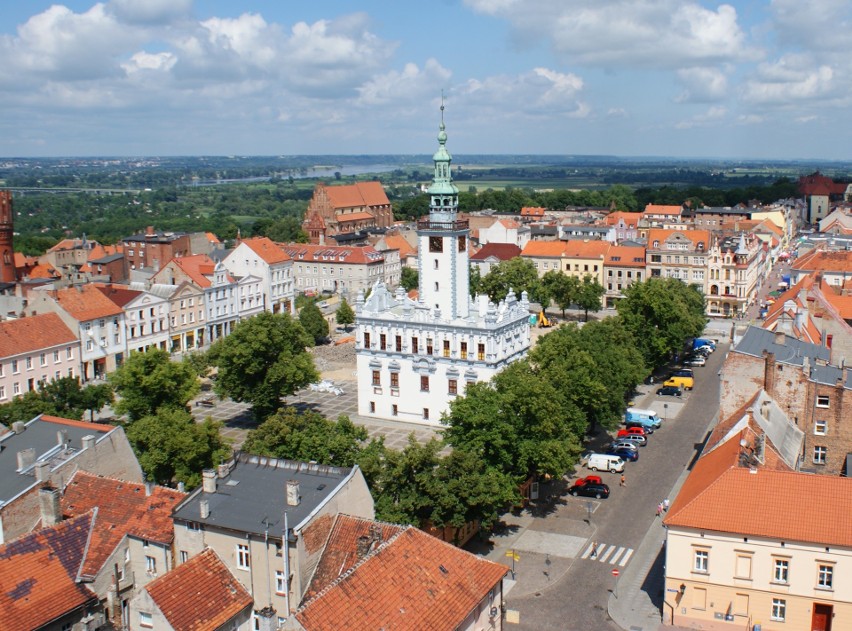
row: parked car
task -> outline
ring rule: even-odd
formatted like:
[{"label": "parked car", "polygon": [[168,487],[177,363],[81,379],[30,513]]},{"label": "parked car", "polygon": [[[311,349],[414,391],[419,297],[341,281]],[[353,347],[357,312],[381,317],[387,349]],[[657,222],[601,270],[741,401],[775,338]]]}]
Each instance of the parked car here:
[{"label": "parked car", "polygon": [[706,358],[700,355],[695,356],[690,358],[683,363],[688,366],[703,367],[706,363]]},{"label": "parked car", "polygon": [[648,432],[641,425],[637,426],[633,426],[618,430],[615,438],[621,438],[627,436],[634,435],[645,436]]},{"label": "parked car", "polygon": [[694,386],[694,377],[673,376],[663,383],[663,386],[671,386],[678,387],[682,388],[686,390],[691,390]]},{"label": "parked car", "polygon": [[644,430],[646,436],[654,433],[654,429],[653,425],[649,422],[644,420],[626,421],[625,425],[628,430],[634,428],[640,428]]},{"label": "parked car", "polygon": [[571,488],[580,487],[590,484],[603,484],[602,477],[595,475],[589,475],[575,481]]},{"label": "parked car", "polygon": [[682,368],[675,370],[672,374],[672,376],[693,377],[694,379],[694,371],[690,368]]},{"label": "parked car", "polygon": [[693,352],[697,352],[710,354],[710,353],[714,352],[715,348],[710,345],[703,345],[693,349]]},{"label": "parked car", "polygon": [[607,449],[610,451],[617,449],[625,448],[630,449],[634,451],[638,451],[638,446],[635,442],[619,440],[612,442]]},{"label": "parked car", "polygon": [[681,397],[682,395],[682,391],[680,387],[674,386],[663,386],[656,391],[656,394],[660,396],[674,396]]},{"label": "parked car", "polygon": [[645,436],[636,434],[627,435],[618,437],[618,441],[629,441],[634,442],[641,446],[645,446],[647,443],[647,439]]},{"label": "parked car", "polygon": [[576,496],[592,497],[598,499],[609,497],[610,491],[609,486],[601,482],[602,483],[591,483],[580,486],[574,486],[569,489],[569,494]]},{"label": "parked car", "polygon": [[608,455],[617,456],[625,461],[637,461],[639,457],[638,450],[635,449],[620,448],[616,449],[613,449],[608,452]]}]

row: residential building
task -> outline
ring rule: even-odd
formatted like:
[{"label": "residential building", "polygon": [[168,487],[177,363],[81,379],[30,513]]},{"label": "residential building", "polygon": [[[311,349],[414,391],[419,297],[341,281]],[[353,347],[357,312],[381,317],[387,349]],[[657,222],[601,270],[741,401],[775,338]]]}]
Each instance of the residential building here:
[{"label": "residential building", "polygon": [[253,631],[251,609],[253,599],[243,586],[230,572],[225,564],[213,549],[206,549],[178,567],[159,577],[142,588],[130,603],[129,622],[125,627],[132,631],[144,631],[151,628],[160,631],[187,631],[203,629],[227,629],[233,631]]},{"label": "residential building", "polygon": [[80,377],[80,340],[55,312],[38,315],[0,322],[0,403],[5,403],[31,390],[38,390],[45,384],[63,377]]},{"label": "residential building", "polygon": [[[385,267],[385,253],[380,252],[371,246],[327,246],[291,243],[281,245],[285,252],[292,258],[296,287],[296,291],[310,295],[326,293],[353,295],[360,291],[365,291],[378,281],[389,283]],[[398,268],[396,274],[398,283],[398,276],[401,272]],[[399,255],[397,251],[396,258],[398,267]]]},{"label": "residential building", "polygon": [[646,253],[644,247],[620,245],[614,245],[607,250],[603,264],[603,272],[605,293],[603,297],[606,308],[614,308],[616,302],[624,297],[624,291],[634,283],[641,282],[645,279]]},{"label": "residential building", "polygon": [[46,485],[61,489],[76,470],[86,470],[93,474],[116,478],[139,484],[144,480],[141,468],[122,428],[99,423],[91,423],[44,415],[40,415],[28,422],[14,422],[10,431],[0,437],[0,542],[6,542],[32,530],[40,520],[39,488]]},{"label": "residential building", "polygon": [[[242,240],[221,262],[233,276],[240,278],[251,276],[261,279],[263,295],[263,308],[272,313],[295,313],[295,288],[292,259],[281,246],[276,244],[266,237],[257,237]],[[241,296],[241,305],[244,300]]]},{"label": "residential building", "polygon": [[497,306],[481,295],[474,302],[469,295],[468,221],[458,218],[458,189],[452,182],[450,171],[451,157],[445,146],[447,137],[442,119],[438,136],[439,147],[434,156],[434,179],[428,190],[431,199],[429,215],[418,220],[419,284],[417,302],[410,298],[400,286],[393,294],[382,281],[375,283],[368,299],[361,290],[355,302],[356,324],[356,359],[358,383],[358,414],[363,416],[437,425],[453,399],[464,394],[464,384],[487,380],[510,363],[525,356],[530,346],[529,305],[526,293],[518,300],[512,290]]},{"label": "residential building", "polygon": [[606,288],[604,266],[607,254],[613,246],[610,242],[598,240],[585,240],[570,240],[565,242],[562,257],[562,270],[565,274],[582,280],[588,276]]},{"label": "residential building", "polygon": [[544,220],[546,211],[545,207],[522,207],[520,215],[522,221],[526,223]]},{"label": "residential building", "polygon": [[149,292],[162,296],[168,296],[169,303],[170,345],[170,352],[175,353],[195,350],[203,347],[210,342],[207,332],[207,312],[205,304],[205,290],[191,281],[186,280],[177,285],[161,284],[152,284]]},{"label": "residential building", "polygon": [[642,213],[634,212],[615,211],[608,214],[602,221],[603,225],[614,228],[616,244],[624,241],[635,241],[640,237],[639,232],[638,225],[642,217]]},{"label": "residential building", "polygon": [[127,352],[143,352],[149,348],[168,349],[169,334],[169,304],[168,299],[145,291],[130,289],[123,285],[103,285],[97,284],[97,288],[124,311],[124,321],[126,328]]},{"label": "residential building", "polygon": [[815,224],[831,213],[831,202],[842,199],[848,195],[848,191],[852,186],[846,183],[836,182],[831,178],[824,176],[818,172],[799,178],[799,191],[805,198],[806,206],[805,221],[809,224]]},{"label": "residential building", "polygon": [[497,243],[491,242],[481,247],[480,249],[470,256],[470,266],[478,268],[481,277],[487,275],[495,265],[512,259],[521,255],[522,249],[515,244],[505,243]]},{"label": "residential building", "polygon": [[522,251],[521,256],[531,261],[538,272],[539,277],[552,270],[563,270],[563,261],[566,245],[565,241],[543,241],[533,240],[526,244]]},{"label": "residential building", "polygon": [[416,234],[413,230],[398,231],[394,230],[378,236],[372,244],[375,249],[383,254],[391,250],[397,250],[399,254],[400,266],[406,267],[416,268],[417,262]]},{"label": "residential building", "polygon": [[359,467],[333,467],[237,453],[231,462],[219,466],[216,471],[204,471],[203,484],[174,510],[175,547],[179,565],[208,547],[214,550],[238,581],[253,595],[256,612],[252,618],[266,617],[279,624],[297,607],[303,596],[337,514],[342,512],[370,519],[374,516],[373,500]]},{"label": "residential building", "polygon": [[330,631],[340,629],[377,629],[381,628],[468,631],[483,629],[502,630],[503,579],[509,571],[507,567],[482,558],[444,542],[411,526],[397,526],[339,515],[317,566],[311,596],[283,627],[303,631]]},{"label": "residential building", "polygon": [[70,629],[98,629],[104,622],[97,596],[88,586],[78,580],[77,573],[88,552],[88,543],[95,516],[91,512],[74,519],[68,520],[25,535],[13,542],[0,545],[0,627],[5,631],[66,631]]},{"label": "residential building", "polygon": [[129,236],[122,239],[125,254],[130,270],[150,269],[157,272],[171,260],[177,257],[192,255],[190,235],[180,232],[156,232],[153,226],[148,226],[144,233]]},{"label": "residential building", "polygon": [[531,238],[531,232],[529,227],[520,223],[514,219],[506,218],[491,217],[490,225],[479,227],[479,244],[486,245],[490,243],[501,244],[512,244],[522,249]]},{"label": "residential building", "polygon": [[79,470],[71,476],[64,488],[41,489],[40,493],[50,496],[42,504],[42,522],[53,523],[93,512],[96,516],[92,530],[85,559],[78,569],[79,580],[89,586],[102,602],[106,617],[116,626],[127,627],[129,623],[129,603],[138,590],[159,576],[169,572],[174,563],[172,511],[186,496],[184,492],[148,483],[136,483],[101,476]]},{"label": "residential building", "polygon": [[696,627],[721,620],[743,628],[758,627],[767,631],[790,629],[840,629],[852,626],[852,583],[845,578],[852,575],[852,531],[848,526],[848,516],[852,510],[852,479],[811,475],[790,470],[768,439],[744,425],[740,431],[729,431],[724,441],[700,456],[666,515],[664,621],[681,627]]},{"label": "residential building", "polygon": [[791,280],[794,284],[801,280],[804,276],[815,272],[819,273],[823,281],[832,286],[843,288],[852,278],[852,251],[844,250],[835,251],[822,248],[818,248],[798,257],[791,265]]},{"label": "residential building", "polygon": [[388,228],[394,223],[391,205],[380,182],[370,181],[348,185],[328,186],[324,183],[317,184],[305,214],[303,229],[309,236],[310,243],[317,245],[331,244],[331,240],[335,235],[353,233],[370,228]]},{"label": "residential building", "polygon": [[90,258],[87,264],[92,277],[101,279],[106,282],[118,283],[128,279],[127,261],[122,251],[110,254],[104,254],[100,256]]},{"label": "residential building", "polygon": [[761,242],[752,234],[740,233],[739,237],[727,237],[715,240],[706,257],[707,267],[705,301],[707,314],[711,316],[734,317],[744,317],[748,308],[755,301],[758,287],[762,283],[764,271]]},{"label": "residential building", "polygon": [[704,230],[680,230],[648,229],[646,253],[646,278],[677,278],[688,284],[695,285],[706,295],[707,258],[711,239],[710,231]]},{"label": "residential building", "polygon": [[672,224],[683,224],[683,206],[675,205],[661,205],[648,203],[642,213],[642,222],[647,228],[658,227],[663,229],[676,230],[681,228]]},{"label": "residential building", "polygon": [[818,227],[819,233],[828,234],[852,235],[852,214],[848,205],[836,207],[829,215],[819,221]]},{"label": "residential building", "polygon": [[80,341],[81,349],[81,377],[83,381],[105,378],[106,374],[113,371],[123,362],[127,349],[123,309],[108,298],[95,285],[83,285],[64,289],[32,292],[27,311],[32,314],[40,314],[52,312],[58,314],[68,328],[73,331]]}]

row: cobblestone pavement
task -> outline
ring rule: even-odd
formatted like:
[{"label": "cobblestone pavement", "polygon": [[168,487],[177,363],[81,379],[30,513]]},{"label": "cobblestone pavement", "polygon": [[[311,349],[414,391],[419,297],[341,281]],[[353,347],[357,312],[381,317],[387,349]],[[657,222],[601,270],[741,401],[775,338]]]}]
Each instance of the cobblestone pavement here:
[{"label": "cobblestone pavement", "polygon": [[[353,422],[366,428],[371,438],[384,437],[386,446],[395,449],[401,449],[407,444],[409,435],[413,433],[418,442],[427,442],[431,437],[439,437],[437,430],[428,426],[360,417],[357,413],[357,390],[355,381],[335,381],[335,385],[340,386],[345,392],[341,395],[305,389],[286,399],[286,404],[294,406],[301,411],[311,409],[332,420],[337,419],[340,414],[348,415]],[[228,399],[222,400],[205,391],[190,403],[194,419],[200,420],[209,416],[224,423],[222,435],[232,441],[233,448],[238,449],[245,440],[248,431],[258,426],[249,410],[249,404],[235,402]]]}]

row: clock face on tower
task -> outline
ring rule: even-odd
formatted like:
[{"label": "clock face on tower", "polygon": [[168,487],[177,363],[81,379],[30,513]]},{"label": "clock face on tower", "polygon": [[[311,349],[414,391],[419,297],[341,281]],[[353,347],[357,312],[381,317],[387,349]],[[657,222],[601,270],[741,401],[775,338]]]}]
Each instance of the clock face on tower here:
[{"label": "clock face on tower", "polygon": [[437,236],[430,236],[429,239],[429,251],[435,253],[439,253],[443,252],[443,237]]},{"label": "clock face on tower", "polygon": [[466,237],[462,235],[463,236],[459,236],[458,241],[458,251],[463,253],[466,249]]}]

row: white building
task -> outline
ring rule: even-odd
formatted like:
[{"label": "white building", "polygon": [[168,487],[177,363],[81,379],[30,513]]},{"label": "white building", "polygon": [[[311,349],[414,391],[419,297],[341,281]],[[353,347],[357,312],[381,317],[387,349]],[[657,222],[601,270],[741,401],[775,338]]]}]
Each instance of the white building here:
[{"label": "white building", "polygon": [[273,313],[283,312],[295,313],[293,266],[293,262],[289,255],[279,246],[266,237],[243,239],[223,261],[226,268],[236,277],[254,276],[262,279],[265,302],[264,309]]},{"label": "white building", "polygon": [[525,356],[530,346],[528,299],[524,294],[519,302],[512,291],[497,306],[483,295],[472,301],[469,294],[468,221],[457,218],[458,189],[452,182],[450,170],[451,158],[445,147],[447,137],[442,119],[438,137],[439,147],[434,156],[434,180],[428,191],[431,197],[429,216],[418,221],[419,256],[419,299],[414,301],[399,287],[393,295],[383,282],[376,282],[368,299],[360,291],[356,303],[356,342],[359,415],[438,425],[452,398],[463,395],[465,383],[486,381],[508,364]]}]

